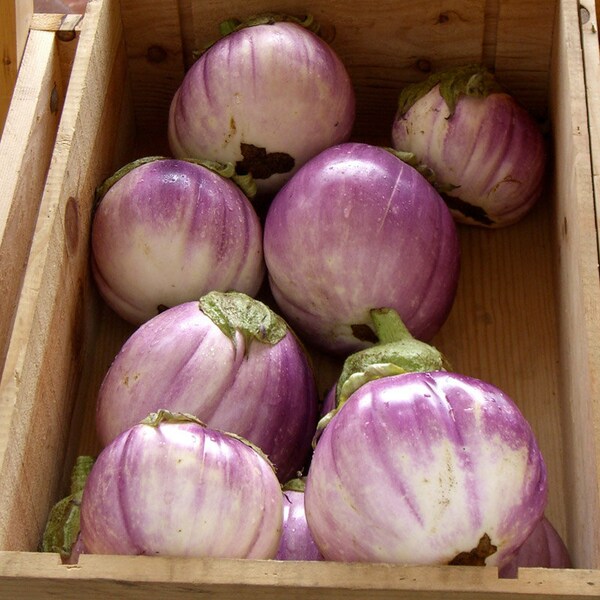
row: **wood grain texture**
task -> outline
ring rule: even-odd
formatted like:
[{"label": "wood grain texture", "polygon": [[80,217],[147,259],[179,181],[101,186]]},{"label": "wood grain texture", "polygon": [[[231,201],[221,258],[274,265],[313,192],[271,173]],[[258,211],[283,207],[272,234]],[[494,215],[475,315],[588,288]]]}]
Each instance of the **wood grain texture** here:
[{"label": "wood grain texture", "polygon": [[0,294],[3,300],[3,309],[0,313],[0,372],[3,367],[24,272],[34,231],[37,215],[55,141],[66,88],[61,72],[60,63],[54,33],[32,31],[26,48],[0,145],[0,249]]},{"label": "wood grain texture", "polygon": [[[496,569],[471,567],[408,567],[380,564],[351,564],[324,562],[305,563],[280,561],[193,559],[137,556],[133,557],[83,556],[78,565],[60,565],[58,556],[27,553],[0,554],[0,593],[7,598],[60,598],[64,600],[75,600],[86,596],[135,600],[154,598],[181,599],[203,594],[217,600],[279,600],[284,597],[294,600],[420,600],[473,600],[477,599],[566,600],[575,597],[596,597],[600,579],[598,571],[579,571],[536,569],[522,570],[518,580],[497,579]],[[14,574],[22,574],[26,579],[20,579]]]},{"label": "wood grain texture", "polygon": [[600,512],[598,467],[600,463],[599,447],[600,401],[600,334],[598,330],[600,318],[597,236],[586,99],[581,48],[579,16],[574,8],[563,4],[558,12],[549,103],[552,118],[555,154],[554,167],[554,238],[556,245],[556,300],[559,329],[559,394],[562,410],[565,484],[563,490],[568,508],[567,541],[576,565],[596,569],[600,568],[600,542],[596,534]]},{"label": "wood grain texture", "polygon": [[[141,146],[151,145],[161,148],[159,154],[167,154],[166,133],[168,110],[172,97],[183,78],[184,68],[182,49],[182,39],[177,0],[150,0],[142,2],[122,2],[122,16],[127,42],[128,63],[135,107],[136,123]],[[149,141],[145,144],[145,136]]]},{"label": "wood grain texture", "polygon": [[596,211],[597,229],[600,233],[600,90],[600,60],[599,37],[600,33],[598,20],[600,7],[600,0],[595,3],[590,2],[581,3],[580,13],[583,50],[584,70],[586,85],[588,124],[590,135],[590,150],[592,158],[593,179],[596,202]]},{"label": "wood grain texture", "polygon": [[502,0],[499,4],[498,25],[494,66],[500,82],[536,115],[540,118],[546,115],[548,105],[547,101],[549,81],[548,76],[553,45],[552,38],[547,35],[556,21],[558,2],[551,0],[541,3],[531,0]]},{"label": "wood grain texture", "polygon": [[2,56],[2,61],[0,65],[0,136],[2,131],[9,107],[21,60],[24,50],[29,30],[29,26],[33,12],[33,0],[0,0],[0,40]]}]

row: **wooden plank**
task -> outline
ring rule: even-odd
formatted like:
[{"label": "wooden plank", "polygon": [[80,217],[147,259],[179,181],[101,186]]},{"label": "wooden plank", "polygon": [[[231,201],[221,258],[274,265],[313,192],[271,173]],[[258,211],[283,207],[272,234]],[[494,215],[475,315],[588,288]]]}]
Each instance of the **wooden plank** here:
[{"label": "wooden plank", "polygon": [[143,2],[121,2],[123,25],[128,42],[127,47],[136,118],[141,147],[149,146],[156,150],[155,154],[169,154],[166,139],[166,132],[169,107],[173,96],[182,79],[184,71],[182,48],[182,39],[177,0],[151,0]]},{"label": "wooden plank", "polygon": [[575,564],[582,568],[598,568],[600,564],[600,541],[596,533],[600,526],[600,443],[600,315],[597,236],[586,100],[578,8],[574,3],[562,2],[557,15],[551,76],[550,101],[554,143],[554,235],[556,247],[555,298],[558,304],[560,385],[559,391],[562,407],[562,433],[564,437],[565,500],[569,508],[566,539]]},{"label": "wooden plank", "polygon": [[[4,549],[36,548],[50,506],[58,490],[75,394],[73,387],[85,358],[86,316],[91,307],[88,301],[89,285],[87,279],[89,229],[95,185],[115,169],[115,162],[123,159],[119,149],[125,142],[127,127],[122,113],[126,87],[124,47],[118,3],[97,1],[89,4],[71,77],[69,91],[57,135],[57,140],[43,197],[3,375],[0,381],[0,498],[0,547]],[[114,123],[121,123],[120,133]]]},{"label": "wooden plank", "polygon": [[588,114],[588,123],[590,134],[590,149],[592,157],[592,163],[594,186],[594,191],[596,199],[596,213],[598,236],[600,247],[600,53],[598,36],[600,36],[598,19],[600,6],[600,0],[596,3],[586,2],[580,4],[581,31],[583,47],[584,71],[585,77]]},{"label": "wooden plank", "polygon": [[83,15],[77,14],[69,14],[65,15],[55,14],[35,13],[32,18],[30,30],[51,31],[56,33],[56,41],[59,54],[62,77],[64,88],[67,89],[78,40],[79,33],[83,22]]},{"label": "wooden plank", "polygon": [[533,0],[503,0],[499,3],[498,24],[496,39],[496,49],[495,70],[500,82],[507,86],[510,92],[539,117],[546,117],[549,80],[548,79],[552,47],[552,33],[558,2],[554,0],[549,0],[543,3]]},{"label": "wooden plank", "polygon": [[0,136],[2,131],[8,110],[19,67],[24,50],[33,11],[33,0],[0,0],[0,38],[2,57],[2,63],[0,71]]},{"label": "wooden plank", "polygon": [[65,94],[65,90],[60,71],[58,52],[53,32],[32,31],[29,37],[0,145],[0,256],[0,293],[3,299],[3,309],[0,313],[0,372],[4,363],[17,302],[20,294],[22,279],[53,149]]},{"label": "wooden plank", "polygon": [[66,15],[50,13],[35,13],[32,17],[30,25],[30,29],[35,30],[62,32],[80,32],[83,21],[83,14],[68,14]]},{"label": "wooden plank", "polygon": [[513,598],[523,600],[565,600],[577,597],[598,598],[600,571],[531,569],[521,570],[519,579],[497,579],[496,569],[472,567],[409,567],[385,564],[354,564],[346,563],[200,559],[135,556],[82,556],[78,565],[61,565],[57,555],[26,553],[0,553],[0,594],[4,597],[75,600],[86,596],[138,600],[166,598],[181,599],[197,594],[209,595],[215,600],[278,600],[284,597],[294,600],[463,600],[489,599],[506,600]]}]

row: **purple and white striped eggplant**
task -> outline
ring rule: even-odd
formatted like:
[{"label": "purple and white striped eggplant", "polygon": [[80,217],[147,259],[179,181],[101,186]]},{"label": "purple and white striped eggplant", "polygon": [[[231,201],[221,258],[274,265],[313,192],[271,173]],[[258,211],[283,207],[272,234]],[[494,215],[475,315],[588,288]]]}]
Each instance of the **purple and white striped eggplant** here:
[{"label": "purple and white striped eggplant", "polygon": [[308,159],[330,146],[348,140],[353,126],[355,114],[355,98],[350,77],[341,60],[330,46],[297,20],[269,15],[261,15],[247,23],[239,23],[231,27],[225,22],[229,32],[206,50],[192,66],[172,99],[169,115],[168,133],[171,150],[176,157],[201,157],[235,164],[238,171],[251,173],[256,183],[259,194],[273,194]]},{"label": "purple and white striped eggplant", "polygon": [[138,328],[125,343],[111,365],[101,385],[97,401],[96,422],[100,442],[105,445],[150,413],[162,409],[193,414],[212,428],[230,431],[247,439],[267,454],[276,467],[281,481],[286,481],[302,469],[308,456],[317,418],[318,394],[309,358],[294,334],[282,319],[263,303],[244,294],[212,292],[195,302],[188,302],[165,311]]},{"label": "purple and white striped eggplant", "polygon": [[456,220],[468,224],[490,227],[504,226],[517,222],[531,209],[542,194],[546,164],[546,145],[539,125],[527,111],[512,96],[502,89],[491,73],[478,64],[436,72],[424,81],[407,86],[400,94],[399,105],[392,127],[393,148],[414,154],[417,161],[426,165],[433,173],[435,185],[442,193]]},{"label": "purple and white striped eggplant", "polygon": [[274,558],[281,536],[283,514],[281,488],[271,464],[253,447],[238,437],[208,428],[197,421],[184,415],[173,415],[162,412],[152,415],[119,436],[99,454],[86,481],[81,501],[81,535],[86,553],[245,558]]},{"label": "purple and white striped eggplant", "polygon": [[499,576],[505,578],[512,578],[517,577],[519,567],[544,568],[570,568],[572,565],[569,552],[563,540],[548,518],[544,517],[538,524],[511,560],[500,569]]},{"label": "purple and white striped eggplant", "polygon": [[275,557],[278,560],[300,560],[305,561],[324,560],[313,539],[307,523],[304,505],[305,478],[301,477],[289,481],[282,487],[283,499],[283,528],[279,548]]},{"label": "purple and white striped eggplant", "polygon": [[229,177],[236,178],[232,166],[150,157],[124,167],[101,188],[101,199],[94,216],[92,227],[92,269],[99,290],[106,302],[124,319],[136,325],[143,323],[165,308],[196,299],[207,292],[236,290],[253,296],[258,292],[265,273],[262,245],[262,227],[250,200]]},{"label": "purple and white striped eggplant", "polygon": [[344,354],[370,346],[376,339],[370,314],[371,309],[390,308],[396,310],[413,336],[426,341],[432,338],[445,321],[454,301],[460,268],[460,248],[455,224],[447,207],[438,193],[419,172],[386,149],[362,143],[348,143],[330,147],[306,163],[278,193],[270,206],[264,228],[264,250],[271,290],[282,313],[301,337],[327,351]]},{"label": "purple and white striped eggplant", "polygon": [[306,480],[305,503],[307,521],[316,543],[326,560],[430,564],[503,565],[528,537],[542,517],[547,499],[546,467],[531,428],[513,401],[499,389],[483,381],[443,371],[410,373],[386,377],[365,383],[342,404],[318,440]]}]

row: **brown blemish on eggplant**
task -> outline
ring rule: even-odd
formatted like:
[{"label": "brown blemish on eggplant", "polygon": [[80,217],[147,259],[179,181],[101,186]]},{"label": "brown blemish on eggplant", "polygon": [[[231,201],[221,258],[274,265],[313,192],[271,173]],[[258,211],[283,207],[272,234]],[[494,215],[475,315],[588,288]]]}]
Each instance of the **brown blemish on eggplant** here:
[{"label": "brown blemish on eggplant", "polygon": [[350,326],[354,337],[361,341],[375,343],[379,341],[377,336],[373,330],[368,325],[364,324],[354,324]]},{"label": "brown blemish on eggplant", "polygon": [[267,179],[273,174],[290,172],[295,167],[295,161],[293,157],[286,153],[280,152],[267,153],[265,148],[255,146],[251,144],[241,143],[240,148],[243,160],[236,162],[236,169],[239,174],[252,174],[254,179]]},{"label": "brown blemish on eggplant", "polygon": [[441,194],[449,209],[455,211],[459,212],[465,216],[483,225],[488,226],[494,225],[494,221],[489,217],[483,208],[464,201],[459,198],[447,195],[447,194]]},{"label": "brown blemish on eggplant", "polygon": [[461,552],[448,563],[450,565],[475,566],[485,566],[485,560],[497,551],[497,547],[491,543],[491,539],[486,532],[480,539],[477,546],[468,552]]},{"label": "brown blemish on eggplant", "polygon": [[226,136],[225,135],[224,145],[226,146],[232,139],[235,135],[237,131],[237,125],[234,117],[233,114],[230,118],[229,126],[229,130]]}]

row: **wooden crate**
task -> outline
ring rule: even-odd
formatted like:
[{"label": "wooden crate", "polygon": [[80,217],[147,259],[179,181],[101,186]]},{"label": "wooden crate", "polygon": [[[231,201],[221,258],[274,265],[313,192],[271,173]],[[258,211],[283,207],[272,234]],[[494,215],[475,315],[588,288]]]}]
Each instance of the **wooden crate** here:
[{"label": "wooden crate", "polygon": [[[590,0],[588,20],[582,25],[576,0],[454,0],[427,2],[357,0],[353,3],[285,0],[147,0],[91,0],[85,15],[42,199],[0,386],[0,598],[86,597],[183,598],[202,592],[216,598],[391,598],[549,598],[600,597],[600,288],[595,197],[597,140],[590,137],[598,82],[589,80],[596,12]],[[82,556],[77,565],[63,565],[57,555],[36,552],[50,506],[65,493],[74,456],[98,451],[93,419],[96,392],[107,367],[131,330],[100,301],[89,274],[89,238],[94,186],[134,156],[166,152],[166,113],[172,95],[192,60],[192,50],[215,38],[217,23],[229,16],[242,16],[268,9],[301,14],[309,11],[327,27],[333,45],[347,65],[357,89],[358,115],[355,139],[387,144],[398,91],[403,84],[424,77],[423,68],[481,61],[495,69],[500,79],[539,118],[548,120],[553,148],[553,174],[540,204],[519,224],[497,231],[460,227],[463,264],[456,304],[435,342],[457,370],[495,383],[515,399],[536,432],[549,469],[550,493],[548,516],[566,540],[576,568],[568,570],[523,569],[515,580],[498,579],[495,568],[442,567],[140,557]],[[336,375],[330,361],[317,361],[322,391]]]}]

